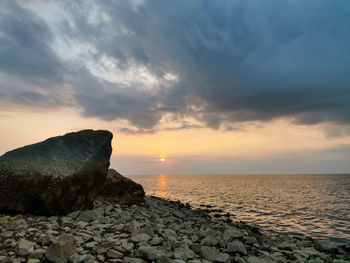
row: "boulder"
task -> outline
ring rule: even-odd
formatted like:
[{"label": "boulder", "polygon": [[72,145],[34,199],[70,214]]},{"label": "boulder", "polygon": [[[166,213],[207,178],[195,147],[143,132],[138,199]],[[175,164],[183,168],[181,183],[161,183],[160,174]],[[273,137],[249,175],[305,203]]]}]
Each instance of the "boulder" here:
[{"label": "boulder", "polygon": [[6,153],[0,157],[0,213],[27,213],[45,215],[65,214],[75,210],[89,209],[93,207],[93,202],[97,195],[100,188],[105,180],[110,162],[109,161],[112,150],[111,143],[113,135],[109,131],[99,130],[83,130],[61,136],[50,138],[42,142],[26,146]]},{"label": "boulder", "polygon": [[108,169],[107,177],[100,189],[99,194],[97,200],[103,200],[116,202],[120,204],[132,204],[137,203],[143,201],[145,194],[142,186],[127,178],[123,176],[113,169]]}]

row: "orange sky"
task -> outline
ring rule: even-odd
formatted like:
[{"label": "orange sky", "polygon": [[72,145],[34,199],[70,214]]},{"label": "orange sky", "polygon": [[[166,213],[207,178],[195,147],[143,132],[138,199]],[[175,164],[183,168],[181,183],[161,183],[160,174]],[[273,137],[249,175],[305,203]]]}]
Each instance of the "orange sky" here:
[{"label": "orange sky", "polygon": [[[69,109],[58,109],[45,112],[38,109],[18,109],[2,111],[0,115],[0,155],[11,149],[41,141],[49,137],[88,128],[97,129],[107,129],[114,133],[112,161],[111,166],[126,174],[159,173],[224,173],[313,172],[345,172],[350,171],[348,162],[349,152],[343,150],[343,145],[350,143],[350,136],[327,136],[327,131],[337,128],[329,124],[305,126],[292,124],[289,120],[281,119],[264,123],[253,122],[241,124],[242,129],[234,131],[217,130],[209,128],[162,131],[151,134],[125,134],[118,131],[118,122],[112,122],[104,121],[93,118],[85,118],[81,116],[79,110]],[[165,162],[160,161],[161,155],[165,156]],[[327,166],[329,170],[325,170]]]}]

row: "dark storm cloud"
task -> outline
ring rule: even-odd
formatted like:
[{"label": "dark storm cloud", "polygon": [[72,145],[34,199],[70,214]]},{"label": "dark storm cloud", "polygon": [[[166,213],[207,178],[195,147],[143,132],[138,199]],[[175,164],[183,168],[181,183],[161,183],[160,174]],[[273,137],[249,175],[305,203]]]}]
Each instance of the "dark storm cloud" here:
[{"label": "dark storm cloud", "polygon": [[44,95],[39,93],[28,91],[21,91],[23,92],[18,92],[14,94],[13,94],[11,98],[13,102],[23,105],[31,105],[40,104],[43,106],[55,107],[54,106],[62,104],[62,101],[58,100],[60,99],[58,98],[53,95]]},{"label": "dark storm cloud", "polygon": [[[206,123],[208,127],[219,128],[224,123],[229,130],[233,123],[249,121],[267,121],[281,117],[288,117],[301,124],[312,124],[330,121],[343,124],[350,124],[350,16],[350,2],[346,0],[295,1],[283,0],[249,1],[245,0],[187,1],[150,0],[146,1],[95,1],[88,5],[83,1],[67,1],[61,4],[68,18],[62,20],[60,27],[62,39],[89,44],[96,49],[91,56],[99,64],[105,55],[116,60],[118,69],[127,70],[136,65],[143,66],[162,81],[168,72],[175,73],[178,79],[168,87],[161,87],[151,92],[140,84],[125,85],[113,83],[95,76],[82,64],[79,69],[72,69],[72,64],[63,65],[71,70],[68,83],[74,87],[74,99],[84,110],[85,116],[93,116],[108,120],[126,119],[136,126],[140,132],[149,132],[166,113],[171,113],[177,121],[189,116]],[[11,8],[21,16],[2,13],[1,18],[4,32],[0,38],[9,51],[15,49],[21,39],[30,39],[32,55],[46,61],[27,70],[30,59],[20,53],[13,63],[18,65],[18,70],[9,61],[0,66],[2,70],[30,76],[56,76],[61,69],[50,47],[51,35],[43,21],[18,6]],[[23,22],[27,23],[19,31],[16,25]],[[45,32],[37,38],[39,30]]]},{"label": "dark storm cloud", "polygon": [[[84,108],[84,114],[87,116],[97,116],[105,120],[124,119],[128,120],[136,126],[148,129],[156,125],[163,114],[154,106],[158,99],[158,97],[151,96],[143,90],[137,89],[133,89],[122,87],[106,81],[98,80],[86,69],[82,69],[75,74],[74,85],[79,88],[75,96],[76,102]],[[107,93],[106,89],[113,91]]]},{"label": "dark storm cloud", "polygon": [[0,70],[7,73],[23,77],[32,80],[39,77],[40,78],[58,81],[61,79],[62,69],[61,65],[50,45],[52,36],[45,22],[37,15],[21,7],[14,1],[1,0],[0,19]]}]

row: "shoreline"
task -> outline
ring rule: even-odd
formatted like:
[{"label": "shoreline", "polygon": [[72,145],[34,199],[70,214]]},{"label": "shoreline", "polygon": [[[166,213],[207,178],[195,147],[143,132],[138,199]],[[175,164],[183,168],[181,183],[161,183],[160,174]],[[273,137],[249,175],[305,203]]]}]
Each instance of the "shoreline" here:
[{"label": "shoreline", "polygon": [[132,263],[151,262],[188,262],[192,263],[209,262],[246,262],[250,263],[271,262],[307,262],[320,263],[324,262],[339,263],[350,262],[350,245],[339,246],[327,241],[318,241],[308,237],[293,237],[286,234],[270,235],[244,222],[237,222],[220,218],[211,217],[205,209],[192,209],[189,204],[153,196],[146,196],[145,201],[137,205],[121,205],[110,202],[96,202],[93,210],[78,211],[62,216],[0,215],[0,263],[11,262],[27,262],[31,263],[46,262],[72,262],[76,263],[115,262],[128,262]]}]

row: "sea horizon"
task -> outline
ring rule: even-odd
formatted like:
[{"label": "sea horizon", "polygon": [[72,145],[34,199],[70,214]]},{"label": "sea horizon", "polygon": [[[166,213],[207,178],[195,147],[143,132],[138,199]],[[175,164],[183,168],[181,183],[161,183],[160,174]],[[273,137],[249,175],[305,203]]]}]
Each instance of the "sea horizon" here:
[{"label": "sea horizon", "polygon": [[214,209],[213,215],[217,214],[218,217],[229,214],[230,220],[241,221],[258,226],[264,231],[275,233],[284,233],[297,236],[311,236],[320,240],[324,239],[339,243],[350,243],[350,208],[348,204],[350,197],[350,174],[279,174],[219,174],[213,175],[195,174],[169,175],[165,174],[147,175],[135,175],[128,177],[144,186],[146,195],[154,196],[188,203],[195,208],[202,208],[207,206]]},{"label": "sea horizon", "polygon": [[124,176],[141,176],[146,175],[144,176],[155,175],[170,175],[168,176],[175,175],[214,175],[212,176],[219,175],[350,175],[350,172],[346,173],[282,173],[273,172],[269,173],[159,173],[139,174],[125,174],[123,173]]}]

